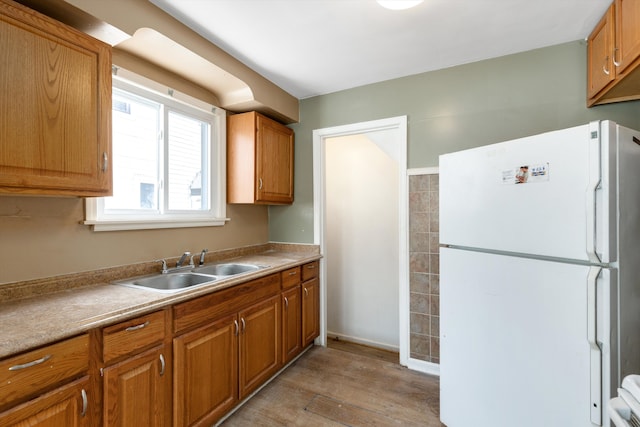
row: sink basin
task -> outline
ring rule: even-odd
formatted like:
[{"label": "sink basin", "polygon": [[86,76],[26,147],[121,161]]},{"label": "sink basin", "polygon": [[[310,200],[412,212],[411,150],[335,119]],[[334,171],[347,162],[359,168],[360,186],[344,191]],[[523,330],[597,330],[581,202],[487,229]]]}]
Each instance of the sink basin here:
[{"label": "sink basin", "polygon": [[209,274],[217,276],[231,276],[244,273],[255,271],[261,268],[260,266],[248,264],[232,263],[226,263],[224,264],[219,264],[201,267],[195,269],[192,271],[201,274]]},{"label": "sink basin", "polygon": [[216,281],[218,278],[213,275],[202,275],[190,273],[173,273],[169,274],[162,274],[115,282],[117,284],[133,287],[145,288],[161,292],[174,292],[194,286]]}]

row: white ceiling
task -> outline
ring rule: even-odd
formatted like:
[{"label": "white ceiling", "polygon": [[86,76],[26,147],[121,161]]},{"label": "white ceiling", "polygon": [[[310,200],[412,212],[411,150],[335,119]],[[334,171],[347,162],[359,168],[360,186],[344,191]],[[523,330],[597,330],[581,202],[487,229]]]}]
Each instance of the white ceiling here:
[{"label": "white ceiling", "polygon": [[212,42],[289,93],[301,99],[377,82],[586,38],[613,0],[426,0],[415,8],[403,11],[393,11],[382,8],[373,0],[150,0]]}]

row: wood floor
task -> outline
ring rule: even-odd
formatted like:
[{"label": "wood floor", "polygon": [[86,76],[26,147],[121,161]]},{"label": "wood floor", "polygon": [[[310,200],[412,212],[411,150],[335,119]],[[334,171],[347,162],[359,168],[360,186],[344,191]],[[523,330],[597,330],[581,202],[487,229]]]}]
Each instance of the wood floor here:
[{"label": "wood floor", "polygon": [[327,348],[316,346],[311,349],[225,421],[221,425],[225,427],[240,427],[303,426],[307,427],[354,426],[443,426],[439,421],[439,378],[409,370],[399,365],[397,354],[346,343],[334,343]]}]

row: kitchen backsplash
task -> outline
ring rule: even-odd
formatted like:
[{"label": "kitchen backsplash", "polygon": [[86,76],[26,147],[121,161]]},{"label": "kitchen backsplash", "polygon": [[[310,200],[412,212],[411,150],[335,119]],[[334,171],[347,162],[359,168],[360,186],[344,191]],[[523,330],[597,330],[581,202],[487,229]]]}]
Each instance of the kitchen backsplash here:
[{"label": "kitchen backsplash", "polygon": [[435,174],[411,175],[409,179],[410,241],[410,358],[438,364],[440,359],[439,344],[439,195],[439,177],[436,173]]}]

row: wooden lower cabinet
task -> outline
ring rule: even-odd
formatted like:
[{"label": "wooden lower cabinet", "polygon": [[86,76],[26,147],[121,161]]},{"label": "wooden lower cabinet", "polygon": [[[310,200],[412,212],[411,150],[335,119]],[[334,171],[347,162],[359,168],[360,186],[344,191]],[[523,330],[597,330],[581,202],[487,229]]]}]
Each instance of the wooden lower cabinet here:
[{"label": "wooden lower cabinet", "polygon": [[192,426],[211,426],[281,368],[281,323],[280,294],[255,303],[233,314],[228,314],[194,330],[181,334],[174,339],[174,423],[175,427]]},{"label": "wooden lower cabinet", "polygon": [[240,325],[239,358],[240,362],[240,399],[244,398],[275,373],[281,366],[280,329],[280,296],[275,296],[265,301],[256,304],[244,310],[239,313]]},{"label": "wooden lower cabinet", "polygon": [[238,403],[238,339],[239,325],[236,314],[234,314],[188,333],[182,335],[174,339],[175,382],[174,387],[174,423],[175,427],[186,426],[210,426]]},{"label": "wooden lower cabinet", "polygon": [[0,426],[79,427],[126,427],[211,426],[267,381],[311,343],[319,335],[319,286],[316,263],[308,263],[303,269],[294,268],[247,282],[106,327],[94,329],[89,333],[0,360]]},{"label": "wooden lower cabinet", "polygon": [[286,364],[299,354],[302,349],[301,320],[301,290],[299,285],[295,285],[297,286],[282,292],[282,321],[283,325],[282,332],[283,351],[282,355],[284,364]]},{"label": "wooden lower cabinet", "polygon": [[13,427],[87,427],[93,425],[88,408],[89,377],[87,376],[60,387],[37,398],[8,410],[0,414],[0,426]]},{"label": "wooden lower cabinet", "polygon": [[164,344],[103,369],[104,382],[103,407],[103,418],[104,426],[112,427],[141,426],[159,427],[170,425],[170,402],[168,394],[171,386],[171,372],[166,363]]},{"label": "wooden lower cabinet", "polygon": [[305,347],[313,342],[319,335],[320,330],[319,319],[319,280],[317,277],[302,283],[302,337],[303,347]]}]

